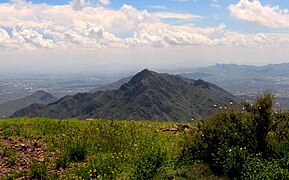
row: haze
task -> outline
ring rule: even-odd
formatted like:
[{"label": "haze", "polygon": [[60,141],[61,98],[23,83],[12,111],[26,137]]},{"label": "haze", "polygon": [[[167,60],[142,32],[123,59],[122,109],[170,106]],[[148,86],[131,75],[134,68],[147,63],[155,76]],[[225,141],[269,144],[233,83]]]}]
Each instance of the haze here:
[{"label": "haze", "polygon": [[261,65],[272,63],[288,62],[289,58],[289,2],[282,0],[232,0],[228,1],[208,0],[175,0],[141,1],[126,0],[122,1],[112,0],[94,0],[52,1],[44,0],[30,1],[18,0],[6,1],[0,0],[0,72],[70,72],[97,71],[102,72],[109,71],[114,72],[132,70],[138,70],[144,68],[163,68],[168,69],[203,66],[218,63],[231,63]]}]

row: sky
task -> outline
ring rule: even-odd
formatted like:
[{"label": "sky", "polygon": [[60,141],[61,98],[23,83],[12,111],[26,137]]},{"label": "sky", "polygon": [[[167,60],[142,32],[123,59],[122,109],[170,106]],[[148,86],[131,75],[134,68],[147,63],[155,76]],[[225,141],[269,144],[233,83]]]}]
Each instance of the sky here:
[{"label": "sky", "polygon": [[218,63],[227,63],[261,65],[272,63],[280,63],[289,62],[289,1],[285,0],[68,0],[34,0],[30,1],[20,0],[0,0],[0,72],[26,72],[97,71],[115,71],[148,68],[170,69],[179,68],[190,68],[210,65]]}]

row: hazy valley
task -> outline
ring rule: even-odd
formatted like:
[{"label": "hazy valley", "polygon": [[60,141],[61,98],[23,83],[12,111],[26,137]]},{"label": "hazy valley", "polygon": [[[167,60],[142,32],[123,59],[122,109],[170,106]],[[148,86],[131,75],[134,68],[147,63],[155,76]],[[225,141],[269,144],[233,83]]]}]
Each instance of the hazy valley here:
[{"label": "hazy valley", "polygon": [[[274,93],[277,99],[275,107],[279,109],[289,109],[289,73],[287,71],[289,64],[272,64],[264,66],[250,66],[230,64],[218,64],[216,65],[199,68],[186,69],[168,70],[166,71],[174,74],[193,79],[201,79],[215,84],[223,88],[232,94],[242,99],[246,99],[253,100],[258,93],[263,93],[268,91]],[[1,104],[9,101],[26,97],[38,90],[44,90],[59,98],[61,98],[67,95],[73,95],[77,93],[91,92],[109,90],[116,90],[129,81],[134,74],[127,72],[128,73],[116,74],[78,73],[74,74],[10,74],[3,74],[0,82],[1,86],[0,99]],[[164,69],[160,72],[166,72]]]}]

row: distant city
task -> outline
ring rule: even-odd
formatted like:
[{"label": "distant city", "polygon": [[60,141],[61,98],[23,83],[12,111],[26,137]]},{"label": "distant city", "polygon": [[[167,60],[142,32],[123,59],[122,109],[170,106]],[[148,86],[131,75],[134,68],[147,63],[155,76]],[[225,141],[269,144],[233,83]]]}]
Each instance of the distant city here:
[{"label": "distant city", "polygon": [[122,77],[115,75],[101,75],[89,73],[78,73],[74,74],[1,74],[0,85],[0,104],[8,101],[13,100],[27,96],[38,90],[44,90],[60,98],[66,95],[71,95],[80,92],[86,92],[92,89],[103,86],[107,84],[117,80]]}]

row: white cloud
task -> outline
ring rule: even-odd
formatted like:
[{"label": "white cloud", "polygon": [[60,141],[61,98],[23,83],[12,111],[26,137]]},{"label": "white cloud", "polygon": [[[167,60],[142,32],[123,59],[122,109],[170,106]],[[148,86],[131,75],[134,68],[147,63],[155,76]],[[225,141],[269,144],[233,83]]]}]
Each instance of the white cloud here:
[{"label": "white cloud", "polygon": [[262,3],[258,0],[248,1],[250,0],[241,0],[236,4],[232,4],[228,7],[230,11],[232,16],[238,19],[249,22],[272,28],[289,28],[289,10],[287,9],[281,9],[277,6],[271,7],[273,6],[267,5],[265,6],[261,4]]},{"label": "white cloud", "polygon": [[209,45],[213,43],[207,36],[207,35],[215,33],[217,29],[210,29],[212,30],[198,28],[186,27],[180,27],[167,25],[160,22],[158,23],[145,23],[140,26],[139,27],[136,32],[132,38],[126,38],[127,44],[135,46],[142,46],[163,47],[176,46],[199,45]]},{"label": "white cloud", "polygon": [[119,10],[114,10],[98,6],[91,6],[91,2],[80,0],[74,0],[68,5],[54,5],[28,3],[24,1],[19,0],[12,3],[0,4],[0,45],[0,51],[5,51],[9,52],[17,50],[22,51],[32,50],[33,51],[51,49],[71,49],[75,51],[90,50],[96,50],[108,48],[116,48],[139,47],[145,48],[166,47],[193,47],[200,46],[215,47],[219,46],[234,47],[257,47],[261,46],[272,47],[289,47],[289,35],[268,33],[266,34],[244,34],[228,31],[225,25],[221,24],[216,27],[200,27],[188,25],[181,25],[175,26],[163,22],[161,18],[193,19],[201,17],[196,15],[170,12],[160,12],[152,14],[144,10],[140,10],[128,5],[123,5]]},{"label": "white cloud", "polygon": [[70,4],[74,10],[80,10],[84,8],[85,7],[89,6],[89,2],[86,1],[88,0],[72,0],[70,3]]},{"label": "white cloud", "polygon": [[[69,3],[73,9],[77,11],[81,10],[86,7],[93,7],[97,5],[98,4],[105,6],[107,6],[111,4],[111,1],[109,0],[73,0]],[[21,0],[16,0],[19,1],[23,1]]]},{"label": "white cloud", "polygon": [[147,8],[152,9],[162,10],[166,10],[168,9],[164,6],[158,5],[150,5],[152,6],[147,6]]},{"label": "white cloud", "polygon": [[13,49],[15,45],[15,41],[14,43],[13,41],[10,37],[6,30],[0,28],[0,49],[4,49],[11,48]]},{"label": "white cloud", "polygon": [[201,16],[199,16],[187,13],[180,13],[164,12],[158,12],[153,14],[156,15],[154,16],[161,18],[176,19],[192,19],[201,18]]},{"label": "white cloud", "polygon": [[44,48],[53,48],[54,46],[54,42],[50,39],[44,39],[43,35],[41,34],[40,34],[32,29],[29,29],[22,26],[15,26],[12,33],[13,34],[13,38],[17,41],[20,46],[21,47],[41,49]]},{"label": "white cloud", "polygon": [[107,6],[111,4],[111,1],[109,0],[99,0],[99,1],[102,5]]}]

